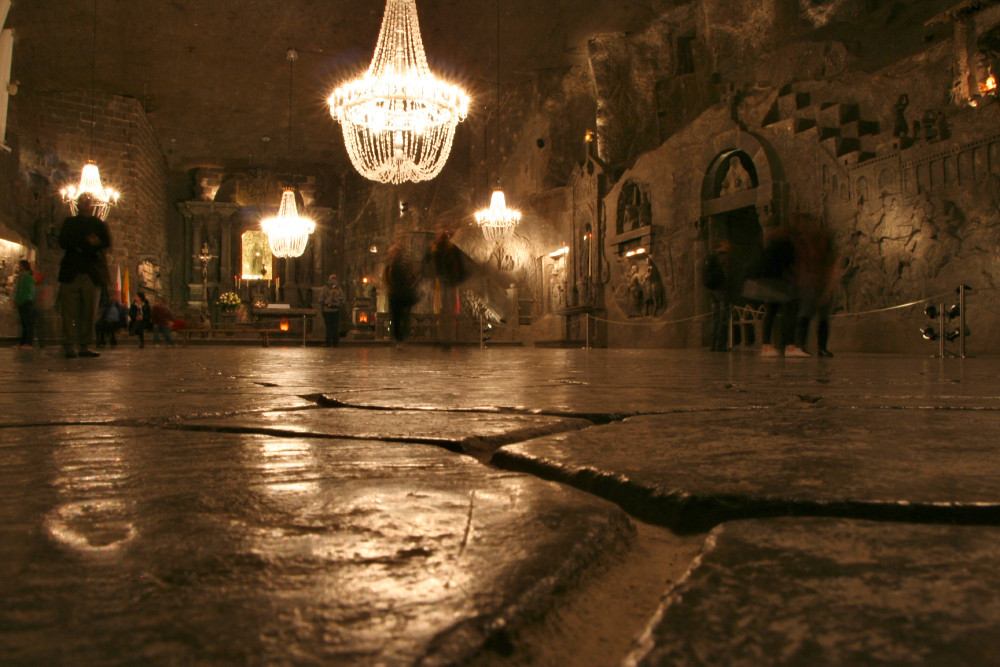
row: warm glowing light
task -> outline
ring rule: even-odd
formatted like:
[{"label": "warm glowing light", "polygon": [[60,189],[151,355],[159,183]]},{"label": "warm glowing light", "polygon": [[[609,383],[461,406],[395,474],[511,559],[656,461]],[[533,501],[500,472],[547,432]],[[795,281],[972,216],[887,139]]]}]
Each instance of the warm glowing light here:
[{"label": "warm glowing light", "polygon": [[585,132],[584,140],[589,143],[594,141],[596,137],[596,133],[593,131],[589,130]]},{"label": "warm glowing light", "polygon": [[293,188],[285,188],[282,194],[278,215],[261,221],[261,229],[267,236],[269,244],[274,255],[280,257],[297,257],[302,255],[305,250],[309,236],[315,229],[315,223],[311,220],[298,215]]},{"label": "warm glowing light", "polygon": [[360,312],[358,318],[358,322],[361,323],[367,323],[368,321],[368,317],[367,313],[363,312]]},{"label": "warm glowing light", "polygon": [[489,208],[481,210],[475,213],[475,219],[486,237],[492,241],[498,243],[503,240],[520,221],[521,215],[519,211],[507,208],[504,194],[502,190],[498,188],[493,191]]},{"label": "warm glowing light", "polygon": [[644,254],[648,251],[644,248],[641,247],[634,250],[628,251],[625,253],[625,257],[631,257],[637,255]]},{"label": "warm glowing light", "polygon": [[341,124],[348,155],[360,174],[371,180],[387,183],[417,182],[431,179],[438,175],[449,156],[456,126],[468,113],[469,97],[462,89],[434,78],[429,70],[420,33],[415,0],[387,0],[379,36],[372,62],[364,76],[338,87],[328,99],[332,117]]},{"label": "warm glowing light", "polygon": [[110,207],[116,205],[120,195],[115,189],[103,187],[101,180],[98,166],[94,162],[90,162],[82,168],[80,187],[69,186],[60,190],[63,200],[69,204],[72,215],[78,214],[78,198],[85,193],[90,195],[93,203],[93,214],[102,220],[106,220]]},{"label": "warm glowing light", "polygon": [[979,84],[979,88],[980,92],[985,93],[989,93],[995,91],[997,87],[997,82],[995,76],[989,75],[985,81]]},{"label": "warm glowing light", "polygon": [[559,257],[565,255],[569,253],[569,246],[564,246],[560,248],[550,253],[549,252],[549,257],[554,258]]},{"label": "warm glowing light", "polygon": [[366,284],[369,282],[369,278],[366,276],[367,277],[363,277],[362,280],[363,283]]},{"label": "warm glowing light", "polygon": [[290,331],[290,323],[288,319],[282,318],[279,322],[279,327],[280,331],[285,332]]}]

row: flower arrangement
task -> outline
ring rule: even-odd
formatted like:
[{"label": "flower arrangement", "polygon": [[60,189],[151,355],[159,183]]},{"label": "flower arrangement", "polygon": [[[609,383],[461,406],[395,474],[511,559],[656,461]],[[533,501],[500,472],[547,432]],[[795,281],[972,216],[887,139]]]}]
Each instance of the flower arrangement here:
[{"label": "flower arrangement", "polygon": [[218,298],[217,303],[222,310],[226,312],[232,312],[242,308],[243,305],[240,296],[236,293],[231,291],[222,293]]}]

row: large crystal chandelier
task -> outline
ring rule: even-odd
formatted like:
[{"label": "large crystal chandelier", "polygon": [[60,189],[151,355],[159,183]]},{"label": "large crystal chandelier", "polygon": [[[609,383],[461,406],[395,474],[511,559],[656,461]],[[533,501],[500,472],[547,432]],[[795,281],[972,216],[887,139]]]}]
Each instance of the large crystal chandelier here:
[{"label": "large crystal chandelier", "polygon": [[328,100],[333,118],[341,123],[347,152],[355,168],[366,178],[385,183],[419,182],[432,179],[440,172],[449,156],[457,123],[466,118],[470,99],[462,89],[434,78],[429,70],[419,29],[415,0],[387,0],[380,32],[373,59],[365,75],[336,89]]},{"label": "large crystal chandelier", "polygon": [[273,254],[278,257],[297,257],[302,255],[305,250],[309,236],[315,229],[315,223],[309,219],[298,215],[295,197],[294,188],[289,187],[283,189],[278,216],[261,220],[261,229],[266,234]]},{"label": "large crystal chandelier", "polygon": [[500,186],[500,137],[501,93],[500,44],[500,9],[498,0],[497,5],[497,83],[496,106],[496,167],[497,185],[492,194],[489,207],[475,213],[475,219],[486,238],[497,244],[501,243],[504,239],[520,221],[521,215],[519,211],[507,208],[504,194]]},{"label": "large crystal chandelier", "polygon": [[78,211],[78,198],[85,193],[90,195],[93,207],[93,214],[102,220],[106,219],[111,206],[116,205],[120,194],[112,188],[105,188],[102,184],[98,167],[92,160],[83,167],[79,187],[68,186],[60,190],[63,200],[68,203],[72,214],[76,215]]},{"label": "large crystal chandelier", "polygon": [[[63,201],[69,204],[72,215],[76,215],[79,209],[78,204],[79,197],[85,193],[90,195],[94,215],[104,221],[107,217],[110,207],[116,205],[120,194],[114,189],[103,187],[98,166],[91,158],[82,170],[80,183],[78,187],[70,186],[64,187],[60,191]],[[92,43],[91,113],[90,126],[90,155],[93,156],[95,119],[95,105],[96,55],[97,17],[97,0],[94,0]]]}]

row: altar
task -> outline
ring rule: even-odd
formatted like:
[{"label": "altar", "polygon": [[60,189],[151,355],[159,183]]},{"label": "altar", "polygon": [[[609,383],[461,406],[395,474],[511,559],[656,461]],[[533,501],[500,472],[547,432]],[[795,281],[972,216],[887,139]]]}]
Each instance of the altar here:
[{"label": "altar", "polygon": [[301,335],[311,335],[313,331],[313,323],[319,311],[311,308],[293,308],[288,304],[272,303],[262,307],[250,306],[250,320],[260,328],[279,330],[282,320],[287,320],[290,332],[297,333]]}]

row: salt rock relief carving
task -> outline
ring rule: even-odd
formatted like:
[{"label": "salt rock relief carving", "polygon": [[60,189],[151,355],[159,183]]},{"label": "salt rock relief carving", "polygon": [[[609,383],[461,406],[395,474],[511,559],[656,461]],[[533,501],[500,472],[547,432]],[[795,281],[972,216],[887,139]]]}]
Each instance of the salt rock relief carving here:
[{"label": "salt rock relief carving", "polygon": [[997,197],[979,196],[980,206],[963,207],[957,201],[927,195],[884,195],[884,206],[872,213],[857,213],[852,226],[838,234],[837,243],[842,259],[842,305],[853,312],[896,305],[925,297],[928,293],[963,283],[982,288],[995,286],[995,276],[1000,275],[1000,220],[996,214],[1000,200],[1000,177],[993,175],[979,189],[995,189]]},{"label": "salt rock relief carving", "polygon": [[655,263],[650,258],[640,261],[630,262],[623,268],[614,284],[613,291],[616,301],[626,315],[631,318],[655,316],[661,312],[666,305],[665,292],[660,272]]}]

